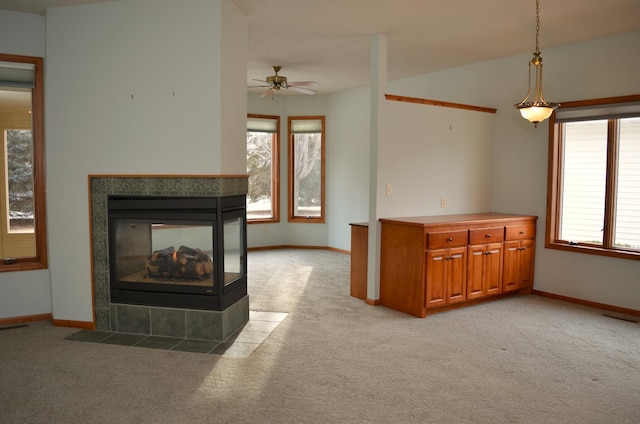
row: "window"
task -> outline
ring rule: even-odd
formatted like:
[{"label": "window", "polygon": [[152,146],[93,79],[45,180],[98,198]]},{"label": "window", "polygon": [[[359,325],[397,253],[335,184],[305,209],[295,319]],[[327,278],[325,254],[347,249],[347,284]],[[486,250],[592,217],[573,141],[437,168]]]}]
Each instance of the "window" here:
[{"label": "window", "polygon": [[47,268],[46,244],[43,130],[43,85],[42,58],[0,54],[0,133],[3,145],[0,154],[1,177],[0,190],[0,259],[0,271],[15,271]]},{"label": "window", "polygon": [[615,98],[565,103],[555,113],[550,122],[549,182],[546,247],[640,260],[640,95]]},{"label": "window", "polygon": [[279,186],[280,182],[279,173],[279,136],[280,120],[279,116],[259,115],[249,114],[247,122],[247,172],[249,176],[249,185],[247,197],[247,223],[266,222],[279,222]]},{"label": "window", "polygon": [[324,184],[325,172],[324,147],[325,120],[323,116],[311,116],[309,117],[289,117],[288,122],[288,158],[289,162],[288,173],[288,222],[302,222],[325,223],[324,210],[325,191]]}]

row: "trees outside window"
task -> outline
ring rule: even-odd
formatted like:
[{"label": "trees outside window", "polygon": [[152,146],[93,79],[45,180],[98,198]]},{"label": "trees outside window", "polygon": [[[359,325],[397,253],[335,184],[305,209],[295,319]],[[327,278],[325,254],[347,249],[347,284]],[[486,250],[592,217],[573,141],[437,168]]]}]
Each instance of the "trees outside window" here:
[{"label": "trees outside window", "polygon": [[249,184],[247,198],[247,223],[263,222],[279,222],[279,185],[280,181],[279,174],[279,134],[280,120],[279,116],[249,114],[247,124],[247,172],[249,176]]},{"label": "trees outside window", "polygon": [[325,162],[324,158],[325,146],[324,136],[325,132],[325,121],[324,116],[311,116],[307,117],[288,117],[288,137],[289,141],[288,150],[289,161],[288,174],[288,221],[295,222],[324,223],[325,171]]},{"label": "trees outside window", "polygon": [[6,174],[5,179],[7,185],[6,189],[8,201],[8,229],[9,233],[25,232],[34,233],[33,162],[33,139],[31,130],[6,130],[5,139]]}]

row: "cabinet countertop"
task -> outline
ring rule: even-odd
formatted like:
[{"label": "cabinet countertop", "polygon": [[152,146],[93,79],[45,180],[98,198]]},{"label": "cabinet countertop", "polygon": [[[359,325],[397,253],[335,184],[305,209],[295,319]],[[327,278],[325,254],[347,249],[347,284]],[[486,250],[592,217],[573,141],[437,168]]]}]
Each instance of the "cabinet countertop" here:
[{"label": "cabinet countertop", "polygon": [[383,223],[391,223],[421,226],[431,226],[465,222],[471,222],[475,224],[481,224],[486,221],[495,223],[497,221],[521,220],[524,219],[537,220],[538,217],[534,215],[525,215],[504,213],[492,212],[476,213],[445,215],[419,216],[409,217],[385,218],[378,219]]}]

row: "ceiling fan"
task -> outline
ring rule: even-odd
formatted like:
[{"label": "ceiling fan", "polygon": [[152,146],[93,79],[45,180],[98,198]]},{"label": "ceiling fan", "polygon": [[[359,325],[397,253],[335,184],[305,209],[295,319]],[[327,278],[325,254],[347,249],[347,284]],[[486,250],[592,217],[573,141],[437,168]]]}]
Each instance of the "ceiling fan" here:
[{"label": "ceiling fan", "polygon": [[318,82],[312,81],[288,82],[286,76],[277,75],[282,67],[280,66],[272,66],[275,75],[266,77],[266,80],[261,80],[255,79],[253,80],[265,83],[265,85],[249,86],[249,88],[264,87],[268,89],[263,93],[261,97],[267,97],[272,95],[274,91],[278,91],[281,89],[287,89],[301,93],[310,95],[314,95],[318,91],[303,87],[318,86]]}]

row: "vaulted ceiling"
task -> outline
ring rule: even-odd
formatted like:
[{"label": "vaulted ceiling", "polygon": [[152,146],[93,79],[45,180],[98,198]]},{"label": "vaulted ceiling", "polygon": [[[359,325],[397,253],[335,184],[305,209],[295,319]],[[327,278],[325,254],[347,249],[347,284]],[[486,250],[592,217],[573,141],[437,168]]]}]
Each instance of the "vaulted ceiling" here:
[{"label": "vaulted ceiling", "polygon": [[[386,34],[388,49],[388,79],[392,80],[513,55],[533,52],[535,48],[536,0],[238,0],[233,0],[248,17],[249,33],[247,84],[252,85],[272,74],[271,65],[283,65],[281,74],[287,76],[289,81],[316,80],[321,94],[368,85],[369,79],[371,37],[375,34]],[[640,0],[540,0],[540,47],[543,52],[551,47],[640,30]],[[0,0],[0,9],[43,14],[48,7],[102,2],[106,0]]]}]

